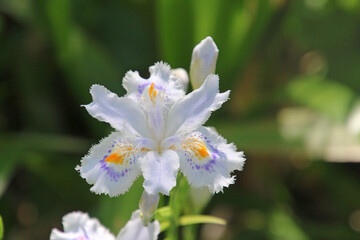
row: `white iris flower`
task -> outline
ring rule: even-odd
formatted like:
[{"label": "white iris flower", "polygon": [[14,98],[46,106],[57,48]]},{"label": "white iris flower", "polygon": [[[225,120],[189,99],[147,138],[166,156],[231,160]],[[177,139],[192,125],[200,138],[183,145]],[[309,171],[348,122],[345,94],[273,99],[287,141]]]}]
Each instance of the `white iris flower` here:
[{"label": "white iris flower", "polygon": [[211,193],[217,193],[234,182],[234,177],[229,174],[234,170],[241,170],[245,160],[242,152],[237,152],[234,144],[228,144],[215,130],[201,126],[208,120],[212,111],[217,110],[228,98],[230,91],[219,93],[219,77],[213,74],[208,76],[201,87],[186,95],[182,84],[171,71],[169,65],[161,62],[150,67],[150,79],[142,79],[137,72],[128,71],[123,80],[123,87],[128,91],[124,97],[119,97],[102,86],[93,84],[90,91],[94,102],[84,106],[91,115],[98,120],[109,123],[116,131],[105,138],[97,145],[93,146],[77,168],[81,175],[88,183],[93,185],[91,191],[99,194],[103,193],[113,196],[125,193],[137,177],[142,174],[145,180],[143,185],[148,194],[156,194],[161,193],[167,195],[176,184],[176,179],[179,168],[186,177],[189,183],[194,187],[208,187]]},{"label": "white iris flower", "polygon": [[116,238],[108,229],[101,225],[99,221],[94,218],[90,218],[87,213],[77,212],[73,212],[68,214],[63,217],[63,221],[64,233],[56,229],[53,229],[50,236],[50,240],[156,240],[160,232],[160,224],[157,220],[152,222],[145,226],[141,223],[140,211],[136,210],[132,215],[131,219],[120,232]]}]

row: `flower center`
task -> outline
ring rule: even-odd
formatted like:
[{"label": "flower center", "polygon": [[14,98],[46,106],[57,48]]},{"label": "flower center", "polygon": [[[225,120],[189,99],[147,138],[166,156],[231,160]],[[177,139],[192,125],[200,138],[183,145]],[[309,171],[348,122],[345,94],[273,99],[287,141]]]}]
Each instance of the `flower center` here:
[{"label": "flower center", "polygon": [[155,104],[155,99],[157,95],[157,91],[154,86],[156,85],[153,83],[152,83],[149,89],[149,96],[153,104]]}]

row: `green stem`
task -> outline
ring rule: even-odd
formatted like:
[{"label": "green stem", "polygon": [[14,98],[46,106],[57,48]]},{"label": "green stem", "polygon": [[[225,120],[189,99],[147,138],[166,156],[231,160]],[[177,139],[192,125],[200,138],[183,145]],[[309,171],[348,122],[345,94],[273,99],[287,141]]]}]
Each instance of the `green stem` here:
[{"label": "green stem", "polygon": [[170,225],[167,231],[167,240],[178,240],[178,220],[180,215],[180,211],[178,201],[177,199],[178,197],[180,177],[178,176],[177,180],[177,184],[171,192],[170,194],[169,205],[171,212]]},{"label": "green stem", "polygon": [[184,236],[186,240],[194,240],[196,239],[197,225],[191,225],[184,227],[183,232]]},{"label": "green stem", "polygon": [[4,230],[2,218],[0,215],[0,240],[4,239],[3,238],[4,232]]},{"label": "green stem", "polygon": [[184,204],[186,201],[188,193],[189,187],[185,177],[182,176],[182,174],[179,174],[177,178],[177,184],[175,188],[171,191],[169,204],[170,210],[171,208],[172,215],[170,219],[170,225],[167,231],[167,240],[178,240],[179,236],[179,228],[178,230],[179,223],[179,219],[183,209]]},{"label": "green stem", "polygon": [[175,192],[170,197],[170,201],[169,205],[172,211],[172,215],[170,219],[170,225],[167,232],[167,240],[177,240],[178,238],[178,221],[179,215],[177,207],[176,199],[177,191],[173,191]]}]

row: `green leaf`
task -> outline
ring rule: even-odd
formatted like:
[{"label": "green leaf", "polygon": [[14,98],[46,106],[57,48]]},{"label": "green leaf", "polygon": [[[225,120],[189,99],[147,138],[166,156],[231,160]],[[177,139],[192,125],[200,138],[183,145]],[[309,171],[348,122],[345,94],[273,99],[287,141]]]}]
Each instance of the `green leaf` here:
[{"label": "green leaf", "polygon": [[[67,0],[47,0],[46,10],[49,26],[48,30],[51,42],[54,46],[57,59],[66,77],[64,79],[76,101],[75,104],[79,105],[90,101],[89,89],[92,84],[100,84],[112,89],[121,89],[120,72],[120,68],[117,66],[108,49],[94,39],[83,29],[74,22],[72,16],[72,2]],[[87,117],[88,123],[94,134],[100,134],[104,131],[98,124]],[[86,110],[81,113],[85,114]]]},{"label": "green leaf", "polygon": [[273,237],[273,238],[270,239],[281,239],[302,240],[307,240],[309,239],[296,222],[288,211],[282,208],[277,208],[273,213],[271,216],[269,221],[270,225],[269,227]]},{"label": "green leaf", "polygon": [[[212,224],[226,225],[226,221],[223,219],[217,217],[206,215],[186,215],[179,218],[178,224],[179,226],[183,226],[195,224],[209,223]],[[161,230],[162,231],[163,231],[170,227],[170,221],[162,221],[164,222],[160,222]]]},{"label": "green leaf", "polygon": [[164,222],[160,222],[160,231],[162,232],[169,228],[170,224],[170,221],[162,221]]},{"label": "green leaf", "polygon": [[117,197],[102,196],[99,204],[98,211],[97,215],[99,219],[104,225],[109,227],[113,232],[116,232],[123,227],[130,218],[133,212],[134,211],[139,208],[138,206],[141,195],[143,191],[142,183],[144,178],[140,177],[134,183],[126,194],[121,195]]},{"label": "green leaf", "polygon": [[[41,152],[42,153],[47,152],[70,153],[82,154],[88,150],[90,143],[84,139],[66,136],[50,134],[26,133],[8,134],[1,135],[0,140],[0,159],[4,159],[4,161],[0,161],[0,196],[2,195],[6,188],[14,170],[21,160],[22,161],[27,160],[29,153]],[[36,165],[36,162],[31,162],[30,165]]]},{"label": "green leaf", "polygon": [[194,44],[198,43],[207,36],[211,36],[214,37],[216,27],[219,20],[219,9],[221,9],[221,6],[228,3],[226,1],[216,0],[199,0],[197,1],[192,1],[192,6],[194,9],[194,40],[195,40]]},{"label": "green leaf", "polygon": [[217,71],[220,75],[222,80],[221,84],[223,89],[228,89],[233,87],[238,80],[235,76],[241,72],[248,63],[253,54],[256,50],[259,42],[265,33],[267,27],[275,11],[271,1],[253,0],[246,0],[244,1],[221,1],[221,5],[219,6],[217,28],[214,37],[220,51],[217,67]]},{"label": "green leaf", "polygon": [[203,39],[207,36],[212,36],[217,45],[220,50],[220,54],[217,67],[217,71],[225,81],[222,81],[222,87],[229,88],[238,80],[234,76],[245,66],[265,32],[266,29],[275,10],[274,4],[267,1],[256,1],[252,0],[236,1],[208,0],[188,1],[190,0],[176,0],[172,1],[164,0],[157,0],[157,24],[159,36],[159,47],[162,59],[167,62],[174,68],[179,67],[186,68],[190,65],[192,49]]},{"label": "green leaf", "polygon": [[22,132],[24,133],[20,133],[12,134],[11,133],[5,134],[0,137],[0,150],[5,150],[7,149],[15,154],[16,153],[20,153],[26,151],[51,151],[65,153],[83,153],[88,149],[90,145],[89,141],[83,138],[74,137],[62,135],[52,134],[31,133]]},{"label": "green leaf", "polygon": [[173,68],[189,66],[193,47],[193,35],[194,17],[192,5],[194,1],[188,0],[174,0],[170,1],[166,0],[158,0],[156,5],[157,9],[157,24],[159,36],[158,35],[159,42],[158,46],[161,52],[162,60],[169,63]]},{"label": "green leaf", "polygon": [[327,115],[337,121],[341,121],[345,119],[355,99],[355,95],[353,91],[349,88],[337,82],[325,79],[321,76],[299,76],[292,82],[288,85],[287,91],[291,99],[296,102],[306,106],[314,110]]},{"label": "green leaf", "polygon": [[217,217],[205,215],[187,215],[180,217],[180,218],[179,222],[181,226],[189,225],[193,224],[208,223],[223,225],[226,225],[226,221],[223,219]]},{"label": "green leaf", "polygon": [[1,215],[0,218],[0,240],[4,239],[3,238],[4,232],[3,221]]},{"label": "green leaf", "polygon": [[18,148],[16,148],[16,144],[8,138],[8,139],[4,138],[4,139],[0,138],[0,159],[2,159],[2,161],[0,161],[0,196],[4,193],[5,189],[6,189],[13,172],[13,171],[18,163],[19,160],[22,153],[22,151]]},{"label": "green leaf", "polygon": [[169,219],[170,218],[172,213],[170,208],[169,206],[165,206],[165,207],[158,208],[155,213],[153,217],[161,222]]},{"label": "green leaf", "polygon": [[0,197],[1,197],[8,185],[10,178],[12,175],[13,171],[15,168],[17,164],[18,154],[14,153],[13,155],[11,152],[7,151],[2,151],[0,154],[0,159],[5,159],[2,161],[0,161]]}]

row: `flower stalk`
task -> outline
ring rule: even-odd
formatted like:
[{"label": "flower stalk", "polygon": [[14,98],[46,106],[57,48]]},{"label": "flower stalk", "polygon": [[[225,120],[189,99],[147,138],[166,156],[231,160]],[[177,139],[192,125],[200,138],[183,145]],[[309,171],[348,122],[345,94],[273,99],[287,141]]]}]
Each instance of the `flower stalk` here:
[{"label": "flower stalk", "polygon": [[177,178],[177,185],[170,194],[169,205],[172,215],[171,213],[170,225],[167,231],[167,239],[172,240],[178,240],[179,234],[180,217],[183,212],[183,210],[185,206],[189,191],[189,186],[185,177],[181,174],[179,174]]}]

